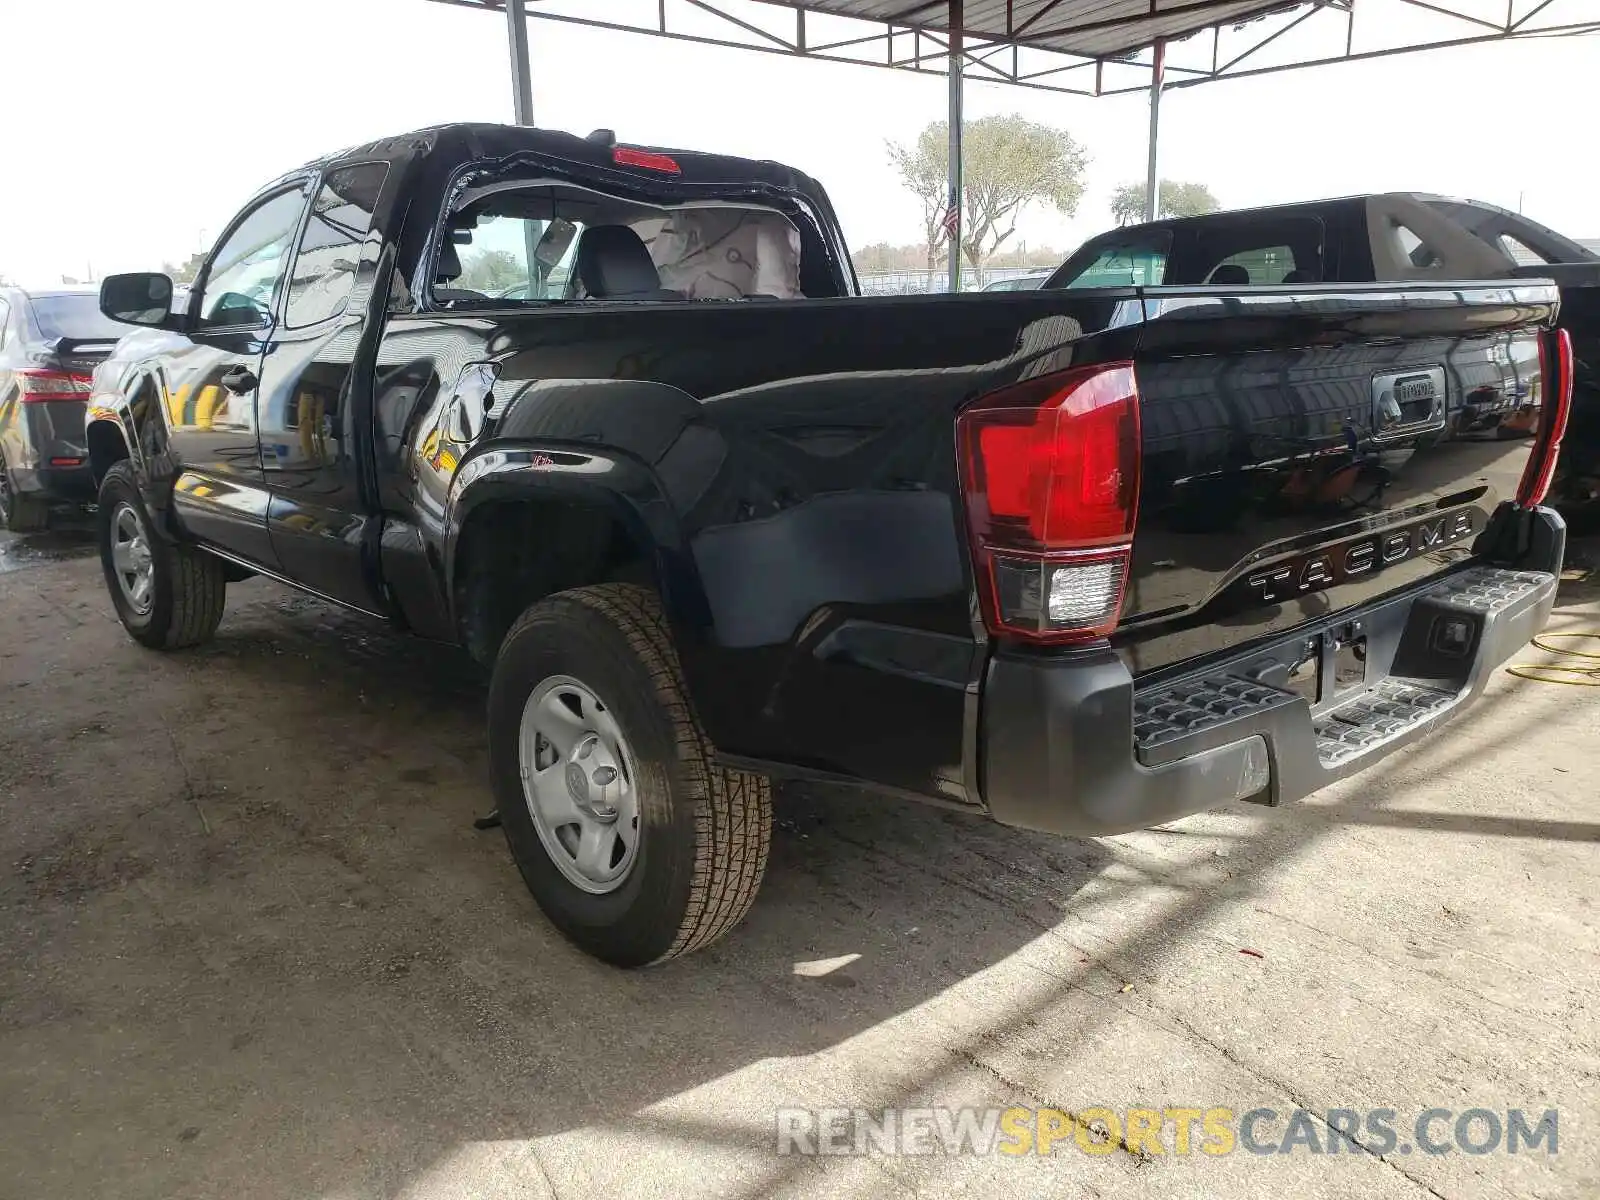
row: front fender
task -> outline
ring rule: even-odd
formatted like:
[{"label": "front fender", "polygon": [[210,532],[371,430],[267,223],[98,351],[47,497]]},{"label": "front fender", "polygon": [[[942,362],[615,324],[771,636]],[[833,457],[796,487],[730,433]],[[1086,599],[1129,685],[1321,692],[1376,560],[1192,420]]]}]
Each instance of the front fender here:
[{"label": "front fender", "polygon": [[[95,402],[89,407],[85,421],[85,439],[89,450],[91,470],[97,487],[111,466],[125,457],[129,461],[142,488],[146,470],[143,458],[131,434],[121,408],[114,403]],[[113,452],[115,447],[120,445],[120,452]]]},{"label": "front fender", "polygon": [[[164,406],[166,391],[158,364],[142,361],[123,365],[113,381],[103,387],[99,372],[86,416],[86,434],[95,478],[98,483],[115,460],[109,439],[119,440],[133,471],[135,479],[159,530],[166,533],[174,473]],[[107,362],[100,370],[114,369],[114,362]],[[97,426],[106,432],[95,433]]]}]

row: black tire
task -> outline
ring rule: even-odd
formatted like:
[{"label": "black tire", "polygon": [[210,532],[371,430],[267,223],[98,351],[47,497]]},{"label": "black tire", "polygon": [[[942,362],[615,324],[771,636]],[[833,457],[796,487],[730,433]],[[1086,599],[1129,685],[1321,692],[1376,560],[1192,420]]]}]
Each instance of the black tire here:
[{"label": "black tire", "polygon": [[[155,533],[130,465],[125,461],[113,465],[104,476],[98,495],[97,530],[101,560],[110,597],[122,623],[133,639],[153,649],[172,650],[201,644],[213,635],[222,617],[225,603],[226,567],[223,561],[202,551],[173,543]],[[149,549],[152,571],[150,597],[143,610],[132,602],[119,581],[112,552],[115,523],[124,508],[133,511]]]},{"label": "black tire", "polygon": [[[627,584],[605,584],[561,592],[532,606],[514,623],[497,654],[488,709],[491,772],[502,825],[513,857],[535,901],[564,935],[591,955],[618,966],[637,967],[670,959],[706,946],[737,924],[752,905],[765,870],[771,834],[771,787],[766,776],[720,767],[687,699],[678,660],[656,596],[649,589]],[[545,849],[523,793],[518,734],[525,705],[540,683],[558,674],[576,678],[602,696],[631,748],[638,775],[639,842],[636,861],[616,890],[599,895],[583,891],[566,878]]]},{"label": "black tire", "polygon": [[15,489],[3,456],[0,456],[0,524],[8,531],[18,533],[40,532],[48,527],[50,514],[48,504],[38,497],[20,494]]}]

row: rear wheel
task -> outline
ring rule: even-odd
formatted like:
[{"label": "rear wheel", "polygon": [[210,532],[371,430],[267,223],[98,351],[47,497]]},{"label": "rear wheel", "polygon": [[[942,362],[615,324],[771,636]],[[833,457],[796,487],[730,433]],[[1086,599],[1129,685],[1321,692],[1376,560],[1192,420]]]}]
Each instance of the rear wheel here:
[{"label": "rear wheel", "polygon": [[579,947],[612,964],[633,968],[700,949],[731,929],[749,910],[764,872],[771,832],[770,783],[764,776],[721,768],[688,703],[673,645],[653,592],[633,585],[609,584],[562,592],[529,608],[510,630],[497,656],[489,702],[489,741],[495,795],[508,845],[529,889],[550,920]]},{"label": "rear wheel", "polygon": [[130,466],[125,460],[110,467],[99,490],[97,515],[100,553],[110,597],[125,628],[139,643],[155,649],[179,649],[209,640],[220,621],[225,603],[226,568],[221,560],[191,547],[174,544],[155,534]]},{"label": "rear wheel", "polygon": [[37,532],[47,528],[49,519],[49,506],[40,498],[23,494],[16,491],[3,455],[0,455],[0,525],[10,532]]}]

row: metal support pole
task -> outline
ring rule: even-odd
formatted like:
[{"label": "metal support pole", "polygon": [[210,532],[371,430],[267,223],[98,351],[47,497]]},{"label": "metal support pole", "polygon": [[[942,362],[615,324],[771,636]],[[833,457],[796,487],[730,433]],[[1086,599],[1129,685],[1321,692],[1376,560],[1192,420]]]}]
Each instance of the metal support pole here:
[{"label": "metal support pole", "polygon": [[1159,39],[1154,43],[1150,95],[1150,122],[1149,126],[1146,200],[1144,217],[1147,222],[1156,221],[1159,212],[1160,186],[1158,161],[1160,108],[1162,88],[1164,81],[1165,51],[1165,41]]},{"label": "metal support pole", "polygon": [[962,138],[963,132],[963,0],[949,0],[948,75],[948,125],[949,129],[948,200],[946,227],[949,233],[949,292],[960,292],[963,188]]},{"label": "metal support pole", "polygon": [[514,120],[517,125],[533,126],[532,89],[528,25],[524,0],[504,0],[508,26],[508,34],[514,101]]},{"label": "metal support pole", "polygon": [[[520,126],[533,126],[531,62],[525,0],[504,0],[507,18],[514,105],[514,122]],[[529,297],[533,298],[540,283],[535,255],[541,229],[534,221],[524,221],[524,264]]]}]

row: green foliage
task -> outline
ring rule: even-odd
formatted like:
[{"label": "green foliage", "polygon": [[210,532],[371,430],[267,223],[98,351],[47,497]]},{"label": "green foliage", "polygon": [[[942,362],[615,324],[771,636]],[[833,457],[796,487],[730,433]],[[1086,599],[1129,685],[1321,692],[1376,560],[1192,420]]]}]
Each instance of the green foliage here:
[{"label": "green foliage", "polygon": [[[1084,173],[1089,159],[1081,146],[1064,130],[1030,122],[1018,114],[980,118],[965,125],[963,145],[963,208],[962,253],[969,264],[980,268],[1015,232],[1018,216],[1031,205],[1047,206],[1068,216],[1075,212],[1084,191]],[[905,185],[922,203],[928,269],[934,268],[942,257],[947,238],[941,224],[948,197],[948,124],[942,121],[929,124],[910,147],[890,142],[887,153]]]},{"label": "green foliage", "polygon": [[462,256],[463,272],[449,287],[479,292],[487,296],[493,296],[528,282],[527,272],[518,258],[509,251],[497,249],[487,249]]},{"label": "green foliage", "polygon": [[[1159,195],[1159,219],[1205,215],[1218,210],[1221,206],[1207,186],[1201,183],[1161,180]],[[1145,220],[1147,189],[1144,182],[1120,185],[1114,192],[1111,207],[1113,215],[1119,226],[1139,223]]]},{"label": "green foliage", "polygon": [[205,251],[199,251],[194,253],[181,264],[176,265],[169,262],[163,264],[162,271],[166,274],[177,284],[181,285],[192,284],[204,263]]}]

